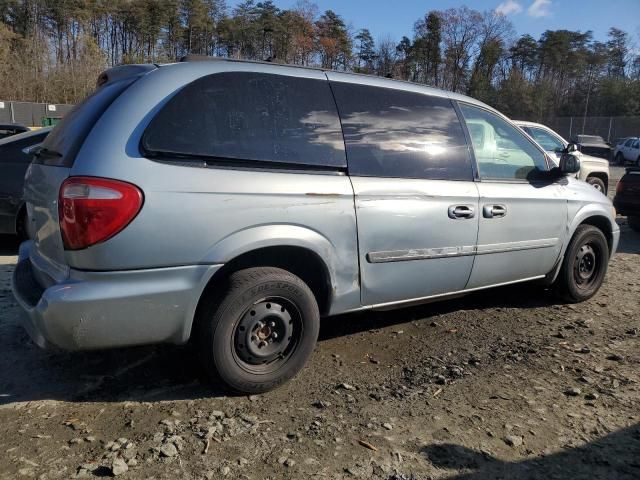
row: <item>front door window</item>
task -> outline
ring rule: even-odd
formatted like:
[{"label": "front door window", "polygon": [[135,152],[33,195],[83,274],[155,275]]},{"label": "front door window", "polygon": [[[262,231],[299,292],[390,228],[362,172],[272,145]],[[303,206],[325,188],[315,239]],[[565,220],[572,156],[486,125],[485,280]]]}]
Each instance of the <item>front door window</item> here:
[{"label": "front door window", "polygon": [[484,179],[511,180],[526,180],[537,171],[546,171],[548,168],[545,154],[526,137],[523,132],[499,116],[484,109],[466,104],[460,104],[471,138],[480,175]]}]

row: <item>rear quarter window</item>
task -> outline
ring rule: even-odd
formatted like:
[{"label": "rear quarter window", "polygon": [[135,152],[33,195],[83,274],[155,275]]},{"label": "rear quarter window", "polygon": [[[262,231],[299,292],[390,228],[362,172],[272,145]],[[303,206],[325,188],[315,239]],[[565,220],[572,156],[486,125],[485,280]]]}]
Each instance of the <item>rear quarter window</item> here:
[{"label": "rear quarter window", "polygon": [[172,98],[151,121],[143,136],[141,144],[143,153],[150,158],[158,157],[167,160],[186,158],[199,158],[211,163],[230,163],[236,165],[288,166],[327,169],[341,169],[346,167],[344,145],[339,118],[329,84],[326,80],[321,80],[251,72],[224,72],[203,77],[187,85]]}]

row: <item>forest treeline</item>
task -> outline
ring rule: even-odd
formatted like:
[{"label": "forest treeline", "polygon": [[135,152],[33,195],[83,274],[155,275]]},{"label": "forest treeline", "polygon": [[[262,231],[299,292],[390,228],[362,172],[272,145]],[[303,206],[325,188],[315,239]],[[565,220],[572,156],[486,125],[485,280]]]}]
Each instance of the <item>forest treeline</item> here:
[{"label": "forest treeline", "polygon": [[537,39],[527,34],[517,36],[509,19],[493,11],[480,12],[464,6],[440,11],[430,11],[407,27],[407,35],[398,40],[386,35],[376,39],[367,28],[354,30],[348,21],[332,10],[321,11],[316,4],[302,0],[290,9],[280,9],[271,1],[246,0],[230,9],[223,0],[0,0],[0,99],[75,104],[91,91],[100,72],[109,66],[125,63],[172,62],[187,54],[211,55],[345,70],[419,82],[467,94],[491,104],[512,117],[541,120],[555,116],[576,115],[640,115],[640,57],[628,33],[612,27],[606,39],[596,40],[590,31],[548,30]]}]

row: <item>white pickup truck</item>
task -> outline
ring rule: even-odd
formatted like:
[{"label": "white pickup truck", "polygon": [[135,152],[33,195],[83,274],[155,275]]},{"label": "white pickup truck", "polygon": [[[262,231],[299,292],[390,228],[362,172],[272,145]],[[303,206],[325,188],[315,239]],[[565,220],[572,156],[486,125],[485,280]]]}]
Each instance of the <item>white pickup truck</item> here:
[{"label": "white pickup truck", "polygon": [[[544,125],[532,122],[515,120],[514,123],[532,137],[538,144],[544,148],[556,162],[559,160],[562,150],[568,145],[567,141],[554,131]],[[609,177],[609,162],[604,159],[588,155],[582,153],[578,153],[580,158],[581,166],[580,170],[576,177],[588,183],[606,195],[607,194]]]}]

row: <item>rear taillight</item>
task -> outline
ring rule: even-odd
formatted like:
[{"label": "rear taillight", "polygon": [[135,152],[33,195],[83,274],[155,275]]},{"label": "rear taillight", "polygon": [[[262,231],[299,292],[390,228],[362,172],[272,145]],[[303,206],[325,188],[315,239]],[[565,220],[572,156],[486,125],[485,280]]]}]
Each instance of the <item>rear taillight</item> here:
[{"label": "rear taillight", "polygon": [[624,188],[624,184],[622,180],[621,180],[617,183],[616,188],[616,194],[620,194],[623,192]]},{"label": "rear taillight", "polygon": [[106,240],[112,237],[125,228],[135,217],[141,209],[143,202],[143,193],[139,188],[132,184],[120,181],[102,178],[88,177],[70,177],[60,186],[59,199],[59,219],[62,237],[65,249],[70,250],[82,249]]}]

